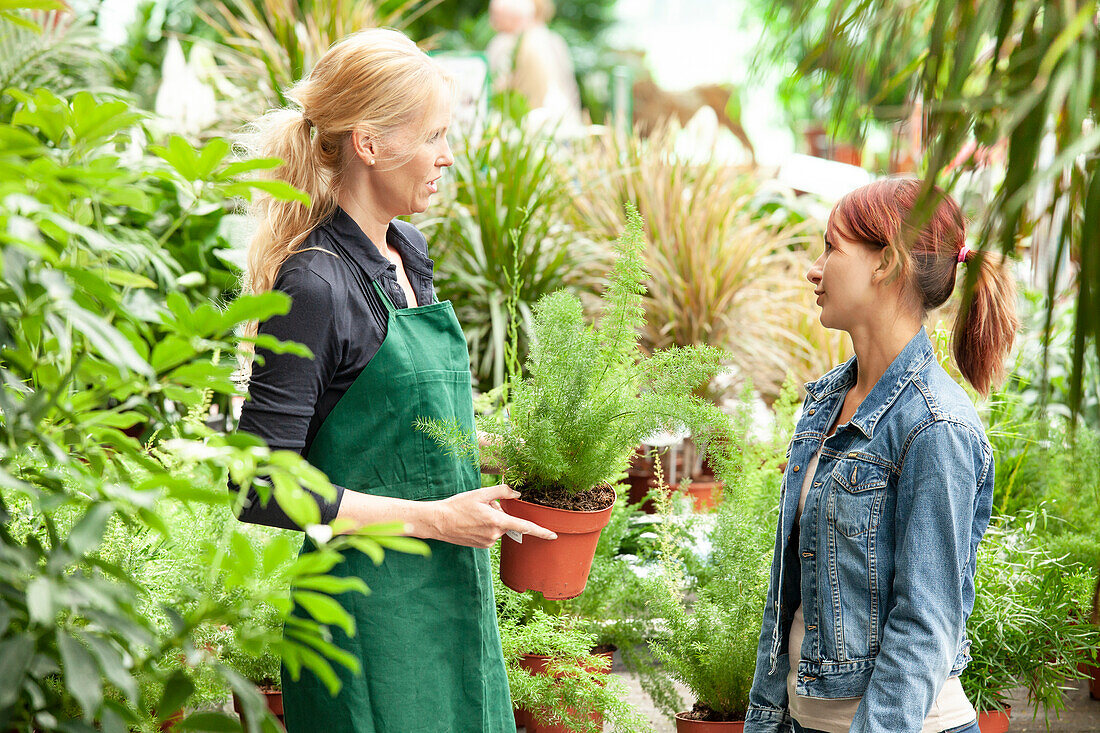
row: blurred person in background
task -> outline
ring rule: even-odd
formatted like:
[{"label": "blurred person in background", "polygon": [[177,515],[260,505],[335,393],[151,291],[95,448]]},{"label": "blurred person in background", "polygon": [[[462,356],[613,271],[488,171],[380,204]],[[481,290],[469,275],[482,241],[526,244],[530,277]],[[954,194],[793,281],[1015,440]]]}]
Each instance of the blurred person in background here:
[{"label": "blurred person in background", "polygon": [[529,105],[527,124],[572,127],[581,125],[580,95],[568,46],[562,37],[547,26],[554,14],[553,0],[491,0],[489,8],[490,23],[496,34],[490,42],[486,51],[495,91],[515,91],[522,95]]}]

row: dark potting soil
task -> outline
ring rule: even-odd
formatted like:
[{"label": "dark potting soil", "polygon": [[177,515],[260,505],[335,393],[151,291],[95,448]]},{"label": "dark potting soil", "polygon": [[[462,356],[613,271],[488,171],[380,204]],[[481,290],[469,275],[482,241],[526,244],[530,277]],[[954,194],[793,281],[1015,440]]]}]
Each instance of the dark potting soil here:
[{"label": "dark potting soil", "polygon": [[726,715],[713,710],[703,703],[696,702],[691,711],[683,714],[684,718],[692,720],[712,722],[739,722],[744,720],[745,716],[743,712]]},{"label": "dark potting soil", "polygon": [[560,487],[532,489],[518,488],[522,500],[549,507],[575,511],[597,511],[605,509],[615,503],[616,495],[614,489],[610,486],[605,484],[577,494],[571,494]]},{"label": "dark potting soil", "polygon": [[590,654],[594,655],[606,653],[614,653],[618,648],[615,644],[600,644],[595,646],[590,650]]}]

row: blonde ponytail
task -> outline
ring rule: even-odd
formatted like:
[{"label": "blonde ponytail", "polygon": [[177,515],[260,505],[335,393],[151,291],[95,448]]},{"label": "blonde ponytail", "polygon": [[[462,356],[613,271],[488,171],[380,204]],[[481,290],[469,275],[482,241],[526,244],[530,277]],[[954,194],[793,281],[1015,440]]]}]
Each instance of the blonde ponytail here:
[{"label": "blonde ponytail", "polygon": [[973,288],[966,294],[955,321],[953,336],[953,349],[956,361],[962,374],[983,396],[1003,380],[1005,360],[1011,349],[1020,324],[1016,311],[1016,287],[1008,262],[997,253],[970,251],[964,256],[968,268],[978,268],[977,273],[971,273]]},{"label": "blonde ponytail", "polygon": [[266,194],[257,197],[253,205],[258,225],[248,249],[245,287],[253,294],[265,292],[271,289],[279,269],[310,231],[331,214],[337,204],[332,185],[332,174],[319,160],[320,154],[315,151],[311,124],[301,111],[281,109],[269,113],[254,124],[254,133],[259,142],[256,154],[260,157],[281,159],[284,163],[271,171],[271,177],[288,183],[310,196],[309,206],[297,200],[279,200]]}]

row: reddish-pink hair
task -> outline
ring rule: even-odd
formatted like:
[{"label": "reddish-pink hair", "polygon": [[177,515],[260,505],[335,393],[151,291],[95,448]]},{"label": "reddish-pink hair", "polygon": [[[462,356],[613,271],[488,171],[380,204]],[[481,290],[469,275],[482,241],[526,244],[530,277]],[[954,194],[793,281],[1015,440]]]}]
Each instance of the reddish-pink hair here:
[{"label": "reddish-pink hair", "polygon": [[[881,249],[887,271],[891,276],[903,278],[914,305],[923,314],[943,304],[954,290],[966,233],[964,216],[956,202],[939,187],[934,187],[926,207],[915,210],[923,186],[920,180],[909,178],[890,178],[869,184],[849,193],[836,204],[828,222],[828,234]],[[985,395],[1002,378],[1004,361],[1012,345],[1018,326],[1015,284],[1005,260],[997,254],[970,250],[963,255],[968,267],[978,267],[974,289],[965,297],[954,326],[953,351],[962,375],[980,392]]]}]

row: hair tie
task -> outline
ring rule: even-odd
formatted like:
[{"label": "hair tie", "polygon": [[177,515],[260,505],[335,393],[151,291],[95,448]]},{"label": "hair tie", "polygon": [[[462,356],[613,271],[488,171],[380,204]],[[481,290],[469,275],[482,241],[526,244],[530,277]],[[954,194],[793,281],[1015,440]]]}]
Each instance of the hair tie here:
[{"label": "hair tie", "polygon": [[303,113],[302,118],[305,123],[310,127],[314,127],[314,123]]},{"label": "hair tie", "polygon": [[960,251],[958,255],[957,262],[961,264],[965,262],[969,254],[972,250],[969,245],[964,245]]}]

